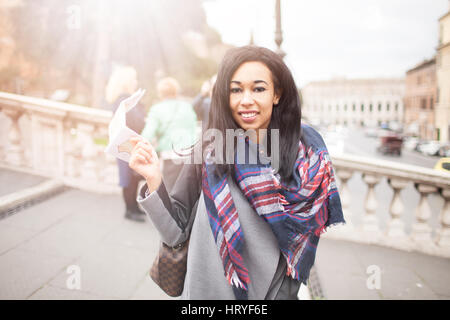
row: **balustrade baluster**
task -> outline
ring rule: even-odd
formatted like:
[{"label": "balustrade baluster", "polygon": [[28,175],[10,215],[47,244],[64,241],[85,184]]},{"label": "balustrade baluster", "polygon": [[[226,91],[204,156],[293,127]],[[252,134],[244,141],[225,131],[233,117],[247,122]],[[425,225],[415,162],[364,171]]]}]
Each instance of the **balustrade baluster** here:
[{"label": "balustrade baluster", "polygon": [[[99,178],[100,182],[105,183],[112,185],[117,185],[117,179],[118,175],[117,170],[117,163],[116,158],[104,152],[107,146],[104,145],[97,145],[96,147],[98,151],[99,156],[98,163],[101,163],[101,168],[99,174]],[[108,127],[104,126],[105,127],[98,127],[97,133],[99,138],[104,139],[107,141],[109,140],[108,135]]]},{"label": "balustrade baluster", "polygon": [[387,238],[385,240],[386,244],[390,246],[404,249],[408,249],[410,243],[407,239],[405,231],[405,226],[402,218],[404,211],[404,206],[403,202],[401,198],[401,190],[405,188],[409,183],[407,180],[394,178],[387,179],[394,192],[392,200],[389,207],[390,219],[387,225],[387,229],[386,234]]},{"label": "balustrade baluster", "polygon": [[109,184],[112,185],[118,185],[118,176],[117,159],[112,156],[108,154],[105,154],[106,160],[105,159],[106,165],[106,167],[104,171],[104,181]]},{"label": "balustrade baluster", "polygon": [[443,253],[450,257],[450,189],[444,189],[441,194],[444,199],[444,205],[440,215],[440,221],[441,225],[439,231],[438,229],[436,241],[438,246],[439,246],[439,250],[443,250],[442,254]]},{"label": "balustrade baluster", "polygon": [[81,173],[81,177],[90,180],[97,180],[98,175],[96,161],[97,150],[94,145],[93,138],[95,130],[95,125],[88,123],[78,123],[77,128],[77,134],[79,135],[77,138],[81,144],[81,154],[82,158]]},{"label": "balustrade baluster", "polygon": [[21,110],[7,109],[3,109],[3,113],[11,119],[11,125],[8,136],[9,140],[9,147],[6,153],[6,161],[10,164],[17,166],[21,166],[25,164],[25,160],[24,149],[22,146],[22,134],[20,129],[19,122],[20,117],[25,113]]},{"label": "balustrade baluster", "polygon": [[78,167],[78,160],[80,157],[76,154],[81,155],[81,144],[77,144],[76,126],[75,122],[69,119],[67,119],[64,123],[65,141],[64,146],[65,144],[65,151],[64,149],[66,161],[65,166],[65,173],[67,176],[72,178],[80,175],[80,171]]},{"label": "balustrade baluster", "polygon": [[352,177],[353,173],[354,172],[350,170],[341,169],[337,170],[336,169],[336,174],[340,181],[339,189],[339,193],[342,207],[347,226],[352,226],[352,213],[349,208],[351,199],[351,195],[348,186],[348,180]]},{"label": "balustrade baluster", "polygon": [[416,221],[413,225],[412,230],[411,237],[418,249],[426,252],[433,253],[434,249],[434,245],[432,241],[431,235],[432,229],[428,222],[431,216],[431,211],[428,199],[428,195],[437,191],[437,187],[429,185],[421,184],[417,184],[416,188],[420,194],[420,198],[418,206],[416,210]]},{"label": "balustrade baluster", "polygon": [[370,243],[374,243],[378,241],[380,236],[380,232],[378,224],[378,220],[376,216],[377,203],[375,191],[375,185],[381,180],[378,176],[370,174],[363,174],[363,180],[368,186],[367,196],[366,194],[364,209],[365,207],[365,214],[363,218],[363,222],[362,229],[363,233],[362,236],[363,240]]},{"label": "balustrade baluster", "polygon": [[348,181],[353,175],[353,171],[345,169],[336,169],[336,175],[339,179],[340,184],[338,188],[341,201],[342,208],[344,216],[346,222],[345,225],[340,225],[330,229],[329,233],[339,233],[338,237],[342,237],[346,239],[351,240],[355,237],[354,226],[352,219],[352,213],[350,209],[351,198],[351,194],[348,187]]}]

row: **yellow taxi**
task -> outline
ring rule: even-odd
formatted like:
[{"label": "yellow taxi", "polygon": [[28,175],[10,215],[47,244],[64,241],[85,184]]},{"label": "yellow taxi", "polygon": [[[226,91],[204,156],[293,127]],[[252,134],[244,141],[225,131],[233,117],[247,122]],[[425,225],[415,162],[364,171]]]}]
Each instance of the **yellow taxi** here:
[{"label": "yellow taxi", "polygon": [[434,165],[434,169],[446,172],[450,172],[450,158],[448,157],[444,157],[440,159],[439,159],[435,166]]}]

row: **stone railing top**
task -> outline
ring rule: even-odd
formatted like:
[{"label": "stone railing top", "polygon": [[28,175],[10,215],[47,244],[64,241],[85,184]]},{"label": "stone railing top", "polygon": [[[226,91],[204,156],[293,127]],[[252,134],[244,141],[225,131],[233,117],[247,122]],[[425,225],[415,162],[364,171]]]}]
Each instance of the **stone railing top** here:
[{"label": "stone railing top", "polygon": [[332,161],[334,166],[340,169],[347,169],[353,171],[360,171],[369,174],[373,174],[382,176],[386,176],[390,178],[397,178],[411,180],[418,183],[431,184],[443,188],[450,188],[450,173],[448,173],[436,170],[413,165],[406,164],[390,161],[359,156],[339,154],[340,155],[331,155]]},{"label": "stone railing top", "polygon": [[93,108],[85,106],[71,104],[33,97],[26,96],[3,92],[0,92],[0,109],[9,107],[16,108],[20,108],[34,112],[39,112],[63,118],[68,118],[103,124],[108,124],[112,116],[112,111]]}]

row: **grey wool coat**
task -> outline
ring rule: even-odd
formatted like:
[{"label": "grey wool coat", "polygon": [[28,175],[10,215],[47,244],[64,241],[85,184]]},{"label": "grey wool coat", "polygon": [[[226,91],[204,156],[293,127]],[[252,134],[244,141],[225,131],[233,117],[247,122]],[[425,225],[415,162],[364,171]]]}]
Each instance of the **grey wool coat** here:
[{"label": "grey wool coat", "polygon": [[[187,271],[181,299],[206,300],[228,300],[235,299],[232,288],[226,279],[222,262],[210,226],[201,188],[201,165],[185,164],[172,190],[168,192],[163,182],[157,191],[148,194],[146,184],[139,192],[138,201],[158,231],[163,242],[170,246],[174,246],[185,241],[190,237],[188,252]],[[244,261],[249,271],[250,282],[248,290],[248,298],[252,300],[275,299],[296,299],[301,283],[286,276],[286,262],[280,251],[275,237],[269,226],[251,207],[239,188],[232,180],[228,178],[232,197],[239,215],[241,226],[245,235],[243,254]]]}]

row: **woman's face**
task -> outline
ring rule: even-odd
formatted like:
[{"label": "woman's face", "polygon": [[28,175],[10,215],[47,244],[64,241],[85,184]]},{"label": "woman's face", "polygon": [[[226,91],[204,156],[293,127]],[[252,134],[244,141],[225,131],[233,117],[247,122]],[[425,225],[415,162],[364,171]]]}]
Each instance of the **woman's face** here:
[{"label": "woman's face", "polygon": [[257,131],[260,129],[267,129],[270,123],[273,107],[273,105],[278,103],[279,97],[275,92],[272,78],[272,74],[269,68],[263,63],[256,61],[252,61],[241,64],[231,78],[230,89],[230,108],[234,119],[239,126],[245,130],[253,129]]}]

